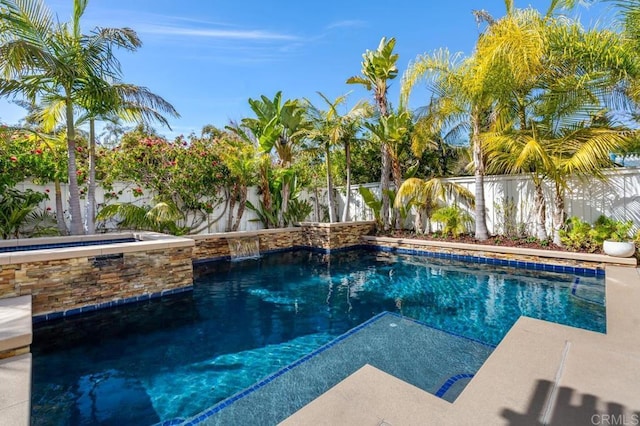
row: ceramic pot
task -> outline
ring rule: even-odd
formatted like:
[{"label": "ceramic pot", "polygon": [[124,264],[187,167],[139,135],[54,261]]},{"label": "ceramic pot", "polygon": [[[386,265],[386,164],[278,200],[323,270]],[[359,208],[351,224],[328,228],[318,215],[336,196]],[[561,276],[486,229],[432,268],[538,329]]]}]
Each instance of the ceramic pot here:
[{"label": "ceramic pot", "polygon": [[636,250],[635,243],[627,241],[622,242],[605,240],[603,244],[603,249],[604,253],[610,256],[617,257],[630,257],[634,255]]}]

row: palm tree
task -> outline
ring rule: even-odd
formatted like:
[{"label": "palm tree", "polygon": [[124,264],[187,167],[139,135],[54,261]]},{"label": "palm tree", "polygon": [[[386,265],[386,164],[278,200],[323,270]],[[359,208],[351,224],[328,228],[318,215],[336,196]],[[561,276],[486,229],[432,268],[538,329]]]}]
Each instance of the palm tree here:
[{"label": "palm tree", "polygon": [[326,173],[330,222],[337,222],[335,197],[333,185],[331,158],[331,148],[339,144],[344,146],[346,162],[346,193],[345,208],[343,212],[342,221],[347,221],[349,212],[351,176],[350,163],[350,142],[354,140],[359,127],[359,121],[370,113],[369,103],[360,102],[343,115],[340,115],[339,107],[346,102],[347,95],[342,95],[331,101],[323,93],[317,92],[327,107],[326,111],[316,107],[307,99],[307,109],[308,119],[312,124],[312,128],[308,131],[307,137],[322,144],[326,161]]},{"label": "palm tree", "polygon": [[110,84],[101,79],[95,79],[91,85],[87,85],[81,94],[80,106],[85,110],[85,114],[79,119],[77,123],[89,122],[89,167],[88,186],[85,217],[85,229],[88,234],[95,234],[95,228],[96,204],[95,200],[96,180],[96,160],[95,149],[96,145],[95,126],[96,119],[109,120],[114,116],[121,117],[125,120],[148,124],[152,121],[157,121],[171,129],[163,113],[176,117],[180,116],[171,104],[145,87],[118,82]]},{"label": "palm tree", "polygon": [[184,219],[184,215],[176,205],[170,201],[163,201],[155,200],[154,206],[139,206],[129,203],[117,203],[108,205],[101,209],[97,216],[97,220],[108,220],[116,217],[120,218],[118,225],[119,228],[129,230],[145,230],[157,232],[166,232],[176,235],[184,235],[189,229],[177,225],[177,222]]},{"label": "palm tree", "polygon": [[130,129],[125,126],[122,119],[116,115],[112,115],[114,116],[104,117],[105,124],[104,125],[103,130],[98,137],[101,141],[101,145],[112,148],[118,145],[121,137]]},{"label": "palm tree", "polygon": [[[16,101],[17,104],[27,110],[27,115],[24,117],[20,128],[15,130],[25,134],[29,138],[40,144],[40,149],[46,149],[52,156],[56,164],[61,164],[61,147],[66,145],[66,138],[64,134],[59,128],[46,131],[43,122],[43,108],[33,103],[21,101]],[[54,184],[54,192],[56,211],[56,221],[58,233],[63,236],[68,235],[68,231],[64,216],[64,205],[62,197],[62,192],[61,181],[64,177],[64,172],[56,167],[56,171],[50,178]]]},{"label": "palm tree", "polygon": [[[270,154],[275,151],[278,158],[278,163],[282,168],[287,169],[291,166],[295,152],[300,146],[310,126],[305,116],[305,109],[298,100],[282,100],[282,92],[277,92],[272,100],[263,95],[260,99],[249,99],[250,106],[257,118],[244,118],[241,122],[241,126],[232,127],[228,128],[247,140],[255,139],[262,153]],[[291,195],[291,183],[290,178],[284,178],[281,193],[281,208],[279,216],[279,225],[284,226],[288,210],[288,206]],[[243,131],[248,128],[249,132]]]},{"label": "palm tree", "polygon": [[88,0],[74,0],[73,14],[70,23],[57,23],[51,12],[41,0],[0,0],[0,17],[5,29],[0,35],[0,96],[22,95],[31,101],[41,97],[47,103],[62,102],[67,130],[68,172],[70,198],[71,234],[83,234],[83,227],[80,206],[75,153],[76,149],[75,108],[81,101],[80,94],[95,78],[118,77],[120,69],[119,63],[113,54],[114,47],[134,50],[141,45],[136,33],[128,28],[97,28],[89,35],[81,34],[80,21],[87,5]]},{"label": "palm tree", "polygon": [[[426,180],[415,178],[409,178],[403,182],[396,195],[395,204],[397,208],[403,205],[412,204],[416,210],[414,226],[416,233],[431,233],[431,217],[433,213],[437,208],[445,206],[449,200],[457,200],[469,207],[474,207],[474,196],[469,190],[459,184],[447,181],[441,178],[433,178]],[[423,229],[423,223],[426,219],[426,225]]]},{"label": "palm tree", "polygon": [[[365,127],[369,130],[373,139],[379,143],[387,146],[387,151],[390,161],[392,175],[396,189],[400,187],[402,183],[402,174],[400,166],[400,145],[409,137],[410,131],[411,119],[410,114],[406,111],[400,112],[393,112],[385,116],[380,116],[376,122],[370,123],[365,123]],[[395,226],[399,229],[401,225],[400,217],[396,214],[395,219]],[[382,192],[388,195],[389,191]]]},{"label": "palm tree", "polygon": [[508,89],[497,98],[505,115],[500,124],[500,134],[487,138],[488,145],[493,150],[494,168],[513,173],[531,173],[535,189],[536,235],[538,239],[546,239],[546,204],[542,187],[544,179],[552,179],[556,190],[554,220],[554,240],[559,243],[559,231],[564,222],[563,181],[566,177],[565,162],[569,161],[571,171],[580,174],[598,174],[598,169],[609,163],[608,153],[620,147],[625,137],[616,129],[596,128],[589,122],[618,97],[618,85],[638,72],[635,59],[624,47],[619,35],[611,31],[601,30],[583,30],[579,24],[564,19],[555,19],[549,11],[545,17],[532,9],[514,10],[493,24],[478,44],[478,55],[481,59],[482,79],[491,80],[500,79]]},{"label": "palm tree", "polygon": [[[452,55],[446,50],[441,50],[431,54],[420,55],[409,67],[403,76],[401,92],[401,107],[407,107],[413,87],[422,79],[427,79],[434,93],[431,104],[438,107],[432,109],[432,114],[438,114],[430,119],[445,123],[445,127],[455,128],[457,132],[468,131],[473,160],[475,183],[475,239],[486,240],[489,236],[486,221],[486,210],[484,193],[485,157],[482,141],[482,134],[490,129],[494,119],[494,93],[490,84],[480,84],[477,80],[479,70],[473,57],[464,59],[459,55]],[[422,149],[414,143],[414,151]]]},{"label": "palm tree", "polygon": [[[220,142],[220,155],[231,175],[234,181],[232,191],[229,198],[230,199],[229,214],[227,224],[228,231],[237,231],[246,207],[248,187],[254,183],[256,176],[256,167],[259,161],[259,156],[255,146],[240,140],[235,140],[227,138],[223,138]],[[233,221],[234,205],[237,198],[238,206],[235,221]]]},{"label": "palm tree", "polygon": [[[348,84],[359,84],[365,87],[369,91],[373,90],[374,99],[379,113],[381,117],[386,117],[389,113],[389,109],[387,96],[389,81],[397,77],[398,71],[396,64],[400,55],[393,53],[396,41],[395,37],[387,40],[384,36],[380,42],[378,48],[374,51],[366,50],[363,56],[361,75],[350,77],[347,81]],[[388,194],[389,184],[389,178],[391,171],[391,158],[387,141],[382,140],[380,145],[382,161],[381,173],[382,209],[382,222],[385,230],[389,229],[389,211],[390,203]]]}]

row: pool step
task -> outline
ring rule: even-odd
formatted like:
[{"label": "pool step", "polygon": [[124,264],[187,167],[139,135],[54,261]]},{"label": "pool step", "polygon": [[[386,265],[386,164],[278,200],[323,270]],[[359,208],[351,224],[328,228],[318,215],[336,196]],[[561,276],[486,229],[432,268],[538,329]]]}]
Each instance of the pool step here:
[{"label": "pool step", "polygon": [[14,356],[29,353],[32,340],[32,315],[31,296],[21,296],[12,298],[0,299],[0,359],[8,358]]},{"label": "pool step", "polygon": [[32,314],[31,295],[11,298],[0,299],[0,425],[30,425],[30,405],[32,362],[32,356],[30,352],[30,346],[32,342]]},{"label": "pool step", "polygon": [[32,357],[30,353],[0,360],[0,424],[4,425],[19,426],[30,424],[30,403],[31,381]]}]

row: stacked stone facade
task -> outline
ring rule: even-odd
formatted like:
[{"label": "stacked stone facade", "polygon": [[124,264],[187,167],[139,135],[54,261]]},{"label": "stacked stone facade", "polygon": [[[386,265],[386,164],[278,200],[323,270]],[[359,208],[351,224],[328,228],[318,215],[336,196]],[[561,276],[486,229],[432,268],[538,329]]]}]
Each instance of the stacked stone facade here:
[{"label": "stacked stone facade", "polygon": [[329,250],[344,248],[350,246],[362,244],[362,236],[372,234],[376,226],[374,222],[349,222],[345,223],[336,223],[332,224],[324,223],[302,223],[301,225],[304,230],[305,245],[312,247],[321,248]]},{"label": "stacked stone facade", "polygon": [[0,298],[28,295],[32,295],[32,311],[34,316],[57,312],[65,312],[90,306],[97,308],[108,302],[164,293],[173,290],[193,286],[192,247],[175,247],[124,253],[102,256],[91,256],[0,265]]},{"label": "stacked stone facade", "polygon": [[297,228],[274,229],[255,231],[226,233],[192,236],[195,241],[194,260],[201,261],[230,256],[228,239],[259,237],[259,248],[261,252],[298,247],[307,247],[331,250],[361,244],[363,235],[367,235],[373,232],[375,226],[374,222],[350,222],[333,224],[321,223],[303,223]]}]

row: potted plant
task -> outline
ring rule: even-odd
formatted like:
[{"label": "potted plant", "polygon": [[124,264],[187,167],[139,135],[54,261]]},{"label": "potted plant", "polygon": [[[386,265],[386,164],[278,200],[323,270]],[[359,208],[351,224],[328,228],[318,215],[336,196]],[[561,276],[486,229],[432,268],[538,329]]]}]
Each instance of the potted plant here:
[{"label": "potted plant", "polygon": [[633,221],[615,221],[608,218],[608,222],[605,226],[609,232],[608,235],[603,242],[603,250],[606,255],[617,257],[630,257],[634,255],[636,250],[635,243],[630,236],[630,233],[633,225]]}]

